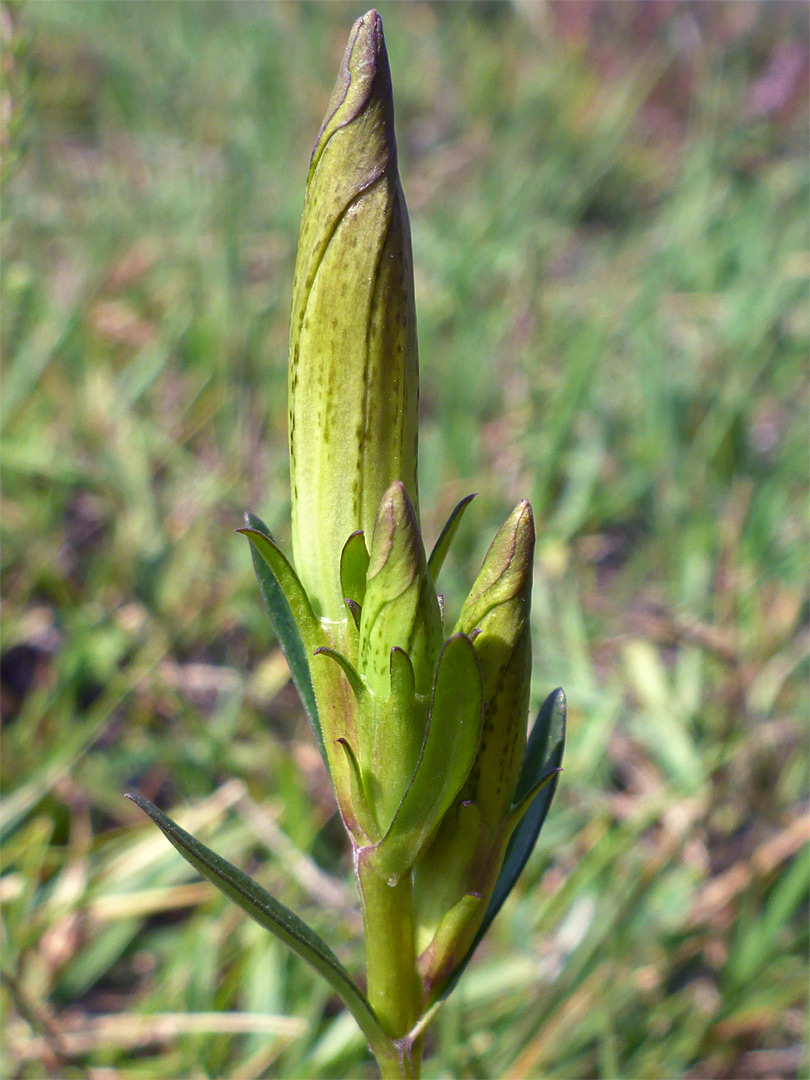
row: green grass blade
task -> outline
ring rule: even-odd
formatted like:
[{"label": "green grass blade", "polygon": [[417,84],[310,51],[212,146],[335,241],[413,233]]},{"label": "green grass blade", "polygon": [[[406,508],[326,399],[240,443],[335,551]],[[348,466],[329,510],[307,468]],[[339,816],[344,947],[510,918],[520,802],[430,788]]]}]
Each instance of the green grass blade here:
[{"label": "green grass blade", "polygon": [[126,795],[151,818],[181,855],[201,874],[238,905],[257,922],[276,936],[295,953],[310,964],[330,985],[352,1014],[373,1047],[387,1040],[368,1001],[328,945],[296,915],[245,874],[185,831],[154,805],[136,793]]}]

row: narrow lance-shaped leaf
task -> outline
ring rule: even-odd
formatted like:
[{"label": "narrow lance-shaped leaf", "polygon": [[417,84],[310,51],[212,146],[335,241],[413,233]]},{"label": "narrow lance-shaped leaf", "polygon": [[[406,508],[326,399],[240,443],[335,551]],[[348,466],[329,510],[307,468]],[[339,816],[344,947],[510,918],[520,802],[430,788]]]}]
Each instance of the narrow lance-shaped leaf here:
[{"label": "narrow lance-shaped leaf", "polygon": [[508,845],[502,868],[482,923],[470,948],[454,972],[441,997],[447,997],[455,986],[483,937],[511,891],[530,856],[549,809],[555,792],[564,749],[566,716],[566,699],[562,689],[558,688],[550,694],[541,707],[529,738],[523,765],[515,796],[515,803],[519,803],[544,777],[552,774],[548,782],[543,784],[515,830]]},{"label": "narrow lance-shaped leaf", "polygon": [[385,1041],[386,1037],[368,1001],[328,945],[296,915],[243,872],[186,832],[153,804],[136,793],[126,795],[151,818],[181,855],[201,874],[238,905],[253,919],[276,936],[289,948],[313,967],[331,986],[352,1014],[372,1046]]},{"label": "narrow lance-shaped leaf", "polygon": [[[313,729],[323,758],[327,760],[324,746],[319,713],[308,661],[308,652],[323,643],[318,626],[302,586],[289,562],[274,542],[266,526],[256,515],[248,512],[245,516],[248,528],[240,530],[251,542],[252,561],[261,592],[274,630],[286,658],[292,677]],[[305,641],[302,635],[303,626],[307,637],[314,640]]]}]

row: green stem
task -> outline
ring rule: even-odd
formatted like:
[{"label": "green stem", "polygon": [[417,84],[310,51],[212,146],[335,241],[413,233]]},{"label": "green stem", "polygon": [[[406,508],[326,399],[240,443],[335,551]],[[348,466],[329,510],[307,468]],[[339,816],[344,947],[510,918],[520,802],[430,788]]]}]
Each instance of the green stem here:
[{"label": "green stem", "polygon": [[382,1026],[390,1038],[390,1047],[373,1047],[384,1080],[396,1078],[418,1078],[420,1073],[421,1038],[414,1047],[406,1037],[419,1017],[421,993],[416,969],[412,899],[412,883],[410,875],[404,875],[400,882],[392,886],[364,866],[361,859],[357,872],[362,902],[367,963],[367,997]]}]

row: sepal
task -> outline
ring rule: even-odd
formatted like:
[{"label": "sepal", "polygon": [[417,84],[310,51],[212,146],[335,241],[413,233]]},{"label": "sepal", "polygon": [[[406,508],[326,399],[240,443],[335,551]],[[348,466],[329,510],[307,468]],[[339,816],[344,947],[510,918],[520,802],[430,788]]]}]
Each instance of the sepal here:
[{"label": "sepal", "polygon": [[365,835],[361,836],[355,835],[355,842],[360,844],[369,843],[376,843],[379,839],[379,830],[375,821],[366,796],[361,769],[353,748],[346,738],[339,738],[338,742],[346,757],[349,768],[349,778],[351,802],[358,824]]},{"label": "sepal", "polygon": [[351,534],[347,540],[341,553],[340,568],[341,587],[344,599],[360,610],[364,601],[367,573],[369,562],[369,554],[366,547],[364,534],[361,529]]},{"label": "sepal", "polygon": [[386,833],[379,843],[361,855],[378,875],[394,883],[414,865],[466,781],[478,750],[481,736],[482,692],[480,669],[475,650],[468,638],[457,634],[445,644],[438,662],[427,728],[421,754],[412,778]]},{"label": "sepal", "polygon": [[364,680],[349,659],[337,650],[327,646],[320,646],[314,650],[314,655],[332,659],[341,669],[346,676],[358,707],[362,709],[368,700],[369,692]]},{"label": "sepal", "polygon": [[445,558],[455,536],[463,515],[469,505],[476,495],[472,493],[459,501],[451,513],[431,552],[428,562],[428,567],[435,583],[437,579]]},{"label": "sepal", "polygon": [[404,485],[397,480],[387,489],[380,502],[374,527],[360,627],[359,667],[374,693],[384,698],[390,691],[389,665],[391,649],[397,647],[407,652],[414,669],[416,694],[428,694],[441,641],[441,619],[435,589],[429,574],[422,540],[415,512]]}]

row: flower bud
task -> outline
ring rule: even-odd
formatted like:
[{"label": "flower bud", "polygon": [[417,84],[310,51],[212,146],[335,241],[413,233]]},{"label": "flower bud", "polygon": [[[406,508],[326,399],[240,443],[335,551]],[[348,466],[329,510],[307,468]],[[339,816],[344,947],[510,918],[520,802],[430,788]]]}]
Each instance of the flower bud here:
[{"label": "flower bud", "polygon": [[296,264],[291,325],[289,376],[289,424],[292,500],[292,540],[295,566],[318,615],[334,622],[347,618],[338,566],[346,537],[360,529],[370,536],[380,498],[393,480],[401,480],[416,504],[418,362],[409,221],[398,175],[391,81],[380,16],[373,10],[355,23],[311,161]]},{"label": "flower bud", "polygon": [[420,971],[429,998],[443,986],[474,940],[499,874],[507,842],[514,826],[513,801],[525,753],[531,669],[531,651],[529,617],[535,532],[530,504],[525,500],[516,507],[494,539],[454,629],[472,638],[481,666],[484,702],[482,735],[475,762],[454,806],[448,811],[433,842],[416,867],[414,896]]},{"label": "flower bud", "polygon": [[390,692],[391,651],[396,648],[406,652],[412,667],[415,694],[425,697],[430,693],[436,660],[442,641],[441,617],[435,588],[427,568],[427,561],[414,509],[403,484],[397,481],[390,485],[380,502],[373,533],[360,626],[359,668],[372,692],[384,699]]},{"label": "flower bud", "polygon": [[520,772],[525,750],[531,671],[531,650],[529,618],[535,533],[531,506],[525,499],[515,509],[499,531],[489,548],[480,572],[466,601],[455,629],[472,637],[480,660],[484,687],[484,723],[481,747],[465,792],[478,805],[484,824],[495,828],[508,812]]}]

